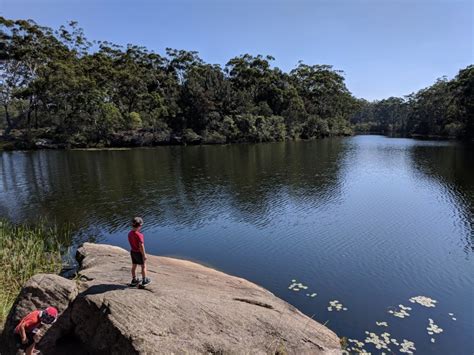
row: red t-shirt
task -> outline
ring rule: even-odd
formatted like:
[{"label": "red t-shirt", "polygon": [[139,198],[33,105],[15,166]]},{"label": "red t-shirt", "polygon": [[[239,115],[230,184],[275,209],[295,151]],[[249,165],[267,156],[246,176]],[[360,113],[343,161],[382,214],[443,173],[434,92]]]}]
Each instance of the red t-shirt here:
[{"label": "red t-shirt", "polygon": [[26,333],[31,333],[36,328],[40,327],[41,323],[40,316],[41,311],[37,310],[30,313],[22,319],[18,325],[16,327],[14,331],[15,333],[20,334],[20,327],[22,324],[26,327],[25,328]]},{"label": "red t-shirt", "polygon": [[140,252],[140,244],[143,244],[144,242],[144,235],[137,231],[133,230],[129,232],[128,237],[129,242],[131,247],[131,251],[136,252]]}]

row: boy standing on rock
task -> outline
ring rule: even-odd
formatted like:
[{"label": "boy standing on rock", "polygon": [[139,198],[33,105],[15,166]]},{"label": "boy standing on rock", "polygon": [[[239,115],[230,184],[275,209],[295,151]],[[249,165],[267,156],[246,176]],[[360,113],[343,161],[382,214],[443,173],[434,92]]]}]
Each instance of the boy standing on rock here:
[{"label": "boy standing on rock", "polygon": [[143,287],[151,283],[151,281],[147,276],[146,261],[147,257],[145,252],[144,243],[144,235],[140,231],[143,224],[143,219],[140,217],[135,217],[132,221],[132,230],[129,232],[128,237],[131,249],[132,269],[132,280],[130,284],[132,286],[136,286],[141,282],[136,277],[136,271],[137,265],[140,265],[141,267],[142,280],[141,285]]},{"label": "boy standing on rock", "polygon": [[26,355],[38,354],[40,352],[34,348],[38,340],[36,335],[43,324],[53,324],[57,320],[58,312],[56,308],[52,307],[48,307],[44,310],[37,310],[30,313],[23,318],[15,328],[14,332],[18,348],[22,349]]}]

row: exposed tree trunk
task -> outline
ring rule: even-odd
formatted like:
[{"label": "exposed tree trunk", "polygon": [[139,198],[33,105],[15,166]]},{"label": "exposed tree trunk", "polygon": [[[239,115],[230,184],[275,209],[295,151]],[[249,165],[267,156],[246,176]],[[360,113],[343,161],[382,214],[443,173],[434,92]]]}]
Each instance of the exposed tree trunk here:
[{"label": "exposed tree trunk", "polygon": [[37,106],[36,104],[34,109],[35,121],[35,129],[38,129],[38,117],[37,110]]},{"label": "exposed tree trunk", "polygon": [[27,112],[27,128],[28,132],[30,131],[31,127],[31,120],[32,104],[32,99],[30,96],[29,102],[29,106]]},{"label": "exposed tree trunk", "polygon": [[5,134],[8,135],[12,128],[12,124],[10,116],[8,109],[8,104],[4,104],[5,114],[7,125],[7,127],[5,131]]}]

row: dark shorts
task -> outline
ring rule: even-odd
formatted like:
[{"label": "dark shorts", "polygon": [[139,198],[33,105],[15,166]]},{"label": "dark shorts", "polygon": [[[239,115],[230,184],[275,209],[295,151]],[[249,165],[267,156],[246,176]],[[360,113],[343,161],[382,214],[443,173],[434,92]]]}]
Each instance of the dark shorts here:
[{"label": "dark shorts", "polygon": [[21,337],[19,334],[15,333],[15,339],[17,348],[20,349],[25,350],[33,344],[35,343],[34,338],[34,334],[29,332],[27,332],[26,335],[27,339],[27,343],[25,344],[22,343]]},{"label": "dark shorts", "polygon": [[131,255],[132,263],[135,264],[142,265],[144,264],[143,257],[141,252],[137,252],[131,251]]}]

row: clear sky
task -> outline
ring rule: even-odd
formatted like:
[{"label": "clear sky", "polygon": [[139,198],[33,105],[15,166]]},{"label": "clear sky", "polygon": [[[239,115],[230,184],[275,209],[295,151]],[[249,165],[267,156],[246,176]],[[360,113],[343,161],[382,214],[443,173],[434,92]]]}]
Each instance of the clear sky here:
[{"label": "clear sky", "polygon": [[160,53],[167,47],[198,51],[204,60],[211,63],[225,64],[230,58],[244,53],[273,55],[276,59],[274,65],[286,71],[291,70],[300,59],[309,64],[329,64],[344,71],[348,88],[358,97],[373,99],[405,95],[429,85],[443,75],[453,77],[459,69],[474,63],[474,0],[466,0],[147,0],[0,0],[0,15],[11,19],[30,18],[42,25],[56,28],[70,20],[77,20],[90,39],[107,40],[120,44],[132,43],[142,45]]}]

